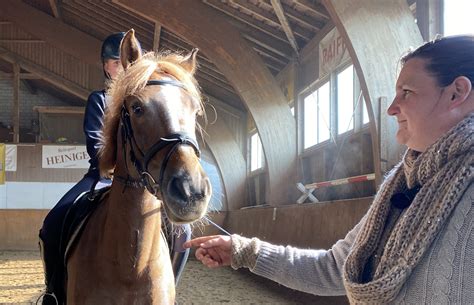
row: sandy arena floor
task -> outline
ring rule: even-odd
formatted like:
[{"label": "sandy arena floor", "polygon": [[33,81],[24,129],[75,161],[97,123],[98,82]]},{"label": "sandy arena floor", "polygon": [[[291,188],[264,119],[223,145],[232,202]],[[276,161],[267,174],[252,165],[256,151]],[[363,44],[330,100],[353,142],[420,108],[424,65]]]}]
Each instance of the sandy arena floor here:
[{"label": "sandy arena floor", "polygon": [[[235,271],[229,268],[209,269],[194,259],[190,259],[187,264],[177,291],[177,304],[184,304],[346,304],[343,298],[321,298],[294,291],[245,271]],[[0,305],[12,304],[21,305],[33,305],[43,289],[43,274],[42,265],[38,252],[22,252],[0,251]]]}]

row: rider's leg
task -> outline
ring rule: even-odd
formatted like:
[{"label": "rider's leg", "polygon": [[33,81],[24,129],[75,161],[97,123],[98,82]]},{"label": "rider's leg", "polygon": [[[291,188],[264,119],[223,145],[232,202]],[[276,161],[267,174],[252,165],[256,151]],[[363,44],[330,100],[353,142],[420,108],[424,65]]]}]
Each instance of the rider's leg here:
[{"label": "rider's leg", "polygon": [[175,284],[177,285],[183,271],[189,255],[190,249],[183,248],[183,244],[191,239],[191,227],[188,223],[184,225],[180,225],[182,233],[178,236],[174,236],[173,248],[172,250],[171,259],[173,270],[175,277]]},{"label": "rider's leg", "polygon": [[[94,180],[92,177],[85,177],[80,181],[64,195],[48,214],[45,219],[39,233],[41,255],[43,262],[45,277],[46,293],[54,293],[58,297],[62,297],[62,289],[61,284],[55,281],[55,277],[62,277],[64,270],[63,260],[60,256],[60,239],[63,222],[66,213],[74,201],[80,194],[89,190]],[[56,304],[54,300],[49,297],[45,297],[42,304]],[[61,282],[63,280],[57,279]]]}]

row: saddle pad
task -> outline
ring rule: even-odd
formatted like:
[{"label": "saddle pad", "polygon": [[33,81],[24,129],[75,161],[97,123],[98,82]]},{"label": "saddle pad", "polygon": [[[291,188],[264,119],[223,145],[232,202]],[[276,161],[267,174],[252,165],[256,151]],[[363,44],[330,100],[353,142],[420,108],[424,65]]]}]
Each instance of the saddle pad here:
[{"label": "saddle pad", "polygon": [[67,212],[63,223],[60,244],[61,257],[64,259],[64,267],[66,265],[69,254],[78,240],[90,217],[97,207],[104,196],[108,194],[110,190],[110,187],[106,187],[98,190],[94,190],[92,194],[90,192],[86,192],[80,195],[71,206]]}]

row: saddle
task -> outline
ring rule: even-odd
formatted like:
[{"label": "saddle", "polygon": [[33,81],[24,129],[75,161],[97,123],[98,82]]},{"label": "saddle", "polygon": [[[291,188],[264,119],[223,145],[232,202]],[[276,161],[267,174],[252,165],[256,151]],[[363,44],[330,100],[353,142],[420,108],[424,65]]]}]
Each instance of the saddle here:
[{"label": "saddle", "polygon": [[110,191],[110,187],[107,187],[83,193],[78,197],[68,210],[66,214],[63,222],[60,240],[60,256],[63,260],[63,266],[66,266],[69,254],[79,239],[80,236],[86,225],[88,220],[99,204],[102,198]]}]

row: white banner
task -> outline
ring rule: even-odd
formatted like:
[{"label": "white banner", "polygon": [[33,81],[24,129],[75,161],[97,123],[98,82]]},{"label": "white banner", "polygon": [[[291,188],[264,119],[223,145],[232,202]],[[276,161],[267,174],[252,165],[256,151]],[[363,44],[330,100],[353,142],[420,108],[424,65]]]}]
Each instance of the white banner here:
[{"label": "white banner", "polygon": [[89,159],[90,159],[85,146],[64,146],[42,145],[42,168],[89,168]]},{"label": "white banner", "polygon": [[6,171],[13,171],[13,172],[17,170],[17,146],[15,145],[8,145],[7,143],[6,148],[6,160],[5,167]]},{"label": "white banner", "polygon": [[335,27],[322,39],[319,45],[319,79],[330,73],[341,64],[351,59],[350,58],[343,37],[339,33]]}]

